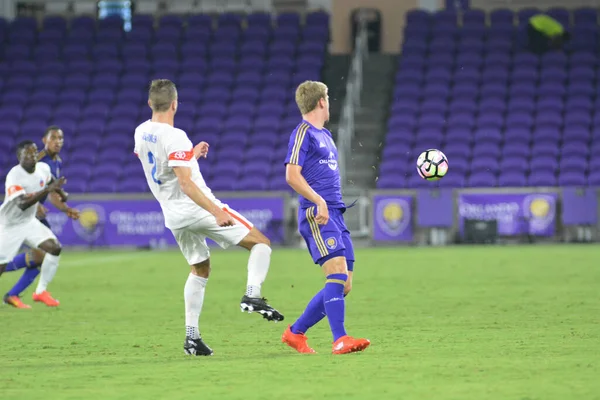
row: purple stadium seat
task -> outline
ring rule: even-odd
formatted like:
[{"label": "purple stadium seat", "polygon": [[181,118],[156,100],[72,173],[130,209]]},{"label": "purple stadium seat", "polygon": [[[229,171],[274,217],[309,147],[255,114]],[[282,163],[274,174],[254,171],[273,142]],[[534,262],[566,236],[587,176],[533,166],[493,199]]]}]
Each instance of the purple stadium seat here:
[{"label": "purple stadium seat", "polygon": [[485,171],[480,172],[475,172],[470,175],[468,181],[469,186],[476,187],[492,187],[497,186],[497,178],[495,174],[491,172]]},{"label": "purple stadium seat", "polygon": [[268,186],[268,181],[266,177],[262,175],[258,174],[254,176],[247,176],[236,182],[234,186],[234,190],[247,191],[258,191],[267,190]]},{"label": "purple stadium seat", "polygon": [[149,192],[148,182],[147,184],[145,177],[140,176],[138,177],[129,177],[122,180],[118,183],[117,188],[117,193],[128,193]]},{"label": "purple stadium seat", "polygon": [[572,171],[566,172],[560,174],[558,178],[558,184],[561,186],[586,186],[587,181],[585,173],[581,171]]},{"label": "purple stadium seat", "polygon": [[514,156],[508,155],[502,159],[499,166],[500,170],[504,173],[517,172],[523,175],[524,172],[528,171],[529,168],[527,160],[524,156]]},{"label": "purple stadium seat", "polygon": [[546,14],[555,19],[559,22],[565,26],[571,25],[570,24],[570,11],[565,8],[560,8],[556,7],[558,8],[551,8],[546,11]]},{"label": "purple stadium seat", "polygon": [[534,138],[534,144],[532,148],[532,153],[531,151],[532,156],[537,157],[547,156],[555,158],[559,155],[558,141],[553,142],[547,141],[536,141]]},{"label": "purple stadium seat", "polygon": [[130,32],[126,33],[126,37],[127,43],[145,44],[149,44],[153,37],[153,31],[152,26],[135,26],[135,24]]},{"label": "purple stadium seat", "polygon": [[270,27],[272,23],[272,19],[270,14],[261,12],[253,12],[255,13],[248,14],[246,18],[249,27]]},{"label": "purple stadium seat", "polygon": [[534,171],[528,178],[528,186],[556,186],[557,181],[556,177],[553,173],[542,171]]},{"label": "purple stadium seat", "polygon": [[583,142],[576,141],[568,142],[565,139],[561,148],[561,154],[563,157],[568,156],[579,157],[580,159],[584,159],[588,157],[589,151],[589,147],[587,141]]},{"label": "purple stadium seat", "polygon": [[[87,187],[88,180],[83,178],[75,178],[73,179],[69,178],[67,184],[63,187],[70,193],[82,193],[86,191]],[[66,173],[65,176],[67,176]]]},{"label": "purple stadium seat", "polygon": [[90,182],[86,190],[93,193],[112,193],[117,191],[117,184],[115,179],[103,177],[104,178],[95,179]]},{"label": "purple stadium seat", "polygon": [[494,9],[490,14],[490,22],[493,27],[498,25],[501,26],[513,26],[515,17],[513,11],[508,9]]}]

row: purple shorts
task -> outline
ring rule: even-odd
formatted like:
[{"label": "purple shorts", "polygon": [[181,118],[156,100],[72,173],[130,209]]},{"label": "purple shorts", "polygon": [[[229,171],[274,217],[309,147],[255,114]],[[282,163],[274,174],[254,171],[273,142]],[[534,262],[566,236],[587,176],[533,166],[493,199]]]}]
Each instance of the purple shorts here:
[{"label": "purple shorts", "polygon": [[318,225],[314,219],[316,212],[316,206],[298,210],[298,225],[300,234],[304,239],[315,264],[323,265],[329,259],[343,255],[346,259],[349,271],[352,271],[355,259],[353,246],[349,231],[346,226],[343,217],[344,209],[329,208],[329,222],[325,225]]}]

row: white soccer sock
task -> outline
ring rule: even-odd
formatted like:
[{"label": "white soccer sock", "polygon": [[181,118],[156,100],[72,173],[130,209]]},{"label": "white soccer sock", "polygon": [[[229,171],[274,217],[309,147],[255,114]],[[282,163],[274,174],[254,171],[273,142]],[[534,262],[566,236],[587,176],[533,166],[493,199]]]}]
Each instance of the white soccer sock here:
[{"label": "white soccer sock", "polygon": [[253,246],[250,252],[248,263],[248,275],[246,295],[250,297],[261,297],[261,284],[265,281],[269,268],[272,249],[268,245],[260,243]]},{"label": "white soccer sock", "polygon": [[190,273],[186,282],[184,289],[185,310],[186,328],[186,336],[189,336],[195,339],[199,338],[199,319],[203,304],[206,284],[208,279]]},{"label": "white soccer sock", "polygon": [[35,293],[39,294],[46,291],[48,285],[53,279],[57,271],[59,263],[60,256],[56,256],[46,253],[43,260],[41,267],[41,272],[40,277]]}]

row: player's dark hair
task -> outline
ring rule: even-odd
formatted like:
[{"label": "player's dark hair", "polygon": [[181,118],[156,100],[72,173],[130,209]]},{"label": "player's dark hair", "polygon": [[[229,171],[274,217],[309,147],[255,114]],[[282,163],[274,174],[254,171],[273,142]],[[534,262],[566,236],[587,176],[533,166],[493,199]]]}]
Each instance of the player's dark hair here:
[{"label": "player's dark hair", "polygon": [[156,79],[151,82],[149,90],[149,99],[151,108],[155,112],[163,112],[168,111],[173,101],[175,101],[177,97],[177,92],[175,84],[171,81],[167,79]]},{"label": "player's dark hair", "polygon": [[16,149],[17,155],[18,156],[20,155],[21,151],[27,147],[35,144],[36,143],[31,140],[24,140],[20,142],[19,142]]},{"label": "player's dark hair", "polygon": [[52,126],[47,127],[43,136],[43,137],[47,137],[52,131],[57,131],[62,129],[59,126],[55,125],[50,125]]}]

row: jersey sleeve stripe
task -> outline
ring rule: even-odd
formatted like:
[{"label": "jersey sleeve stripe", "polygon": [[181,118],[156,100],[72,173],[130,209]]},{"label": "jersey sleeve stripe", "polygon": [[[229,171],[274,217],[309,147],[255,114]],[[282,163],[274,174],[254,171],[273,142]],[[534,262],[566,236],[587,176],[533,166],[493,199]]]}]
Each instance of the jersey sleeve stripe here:
[{"label": "jersey sleeve stripe", "polygon": [[193,150],[189,150],[191,151],[177,151],[172,153],[168,155],[168,160],[175,161],[189,161],[193,159],[194,158],[194,154]]},{"label": "jersey sleeve stripe", "polygon": [[304,122],[297,131],[295,141],[290,159],[290,164],[298,164],[300,150],[302,146],[306,132],[309,126]]}]

